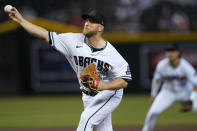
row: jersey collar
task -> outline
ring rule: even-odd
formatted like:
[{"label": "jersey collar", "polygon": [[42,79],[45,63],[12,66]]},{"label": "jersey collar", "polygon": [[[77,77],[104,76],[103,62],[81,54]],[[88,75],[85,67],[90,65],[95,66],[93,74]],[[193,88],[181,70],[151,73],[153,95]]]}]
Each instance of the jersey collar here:
[{"label": "jersey collar", "polygon": [[105,40],[104,40],[106,43],[104,47],[96,51],[93,50],[97,49],[93,47],[86,42],[86,37],[84,38],[84,42],[87,46],[88,45],[89,48],[91,49],[92,53],[103,51],[107,46],[108,42]]}]

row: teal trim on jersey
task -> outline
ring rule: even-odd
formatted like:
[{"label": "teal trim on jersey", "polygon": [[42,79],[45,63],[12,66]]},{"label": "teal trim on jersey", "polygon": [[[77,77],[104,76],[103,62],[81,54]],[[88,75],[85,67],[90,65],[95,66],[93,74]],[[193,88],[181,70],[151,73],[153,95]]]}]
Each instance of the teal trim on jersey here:
[{"label": "teal trim on jersey", "polygon": [[115,92],[103,105],[91,116],[90,117],[87,121],[85,126],[84,131],[85,131],[88,123],[91,118],[100,110],[106,105],[109,101],[116,93],[116,90]]},{"label": "teal trim on jersey", "polygon": [[90,47],[92,53],[93,51],[93,50],[91,46],[87,43],[86,42],[84,43],[88,45],[88,47]]},{"label": "teal trim on jersey", "polygon": [[54,43],[53,32],[50,32],[51,36],[50,34],[52,42],[52,46],[54,46]]},{"label": "teal trim on jersey", "polygon": [[[93,54],[93,48],[95,47],[93,47],[87,43],[86,42],[86,36],[84,39],[84,43],[89,46]],[[105,40],[104,40],[106,43],[105,47],[104,47],[99,51],[103,51],[107,46],[108,42]]]},{"label": "teal trim on jersey", "polygon": [[126,76],[121,76],[121,78],[128,79],[132,79],[132,77]]},{"label": "teal trim on jersey", "polygon": [[91,47],[90,48],[93,53],[93,50],[91,46],[87,43],[86,42],[86,37],[84,39],[84,43],[89,46],[87,47]]},{"label": "teal trim on jersey", "polygon": [[104,40],[106,43],[105,47],[101,50],[103,50],[107,47],[108,41],[106,40]]},{"label": "teal trim on jersey", "polygon": [[121,78],[124,77],[129,78],[133,78],[130,76],[121,76]]},{"label": "teal trim on jersey", "polygon": [[49,32],[49,38],[51,42],[51,47],[53,43],[52,42],[51,32]]}]

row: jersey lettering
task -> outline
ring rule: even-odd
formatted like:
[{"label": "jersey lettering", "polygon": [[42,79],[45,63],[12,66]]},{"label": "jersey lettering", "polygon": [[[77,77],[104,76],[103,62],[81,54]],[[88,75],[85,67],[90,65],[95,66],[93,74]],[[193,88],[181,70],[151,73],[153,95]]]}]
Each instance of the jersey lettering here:
[{"label": "jersey lettering", "polygon": [[94,58],[89,57],[77,56],[79,57],[75,56],[74,55],[74,60],[76,65],[80,66],[85,68],[86,67],[91,63],[95,63],[97,67],[97,69],[98,71],[106,74],[107,71],[108,73],[110,66],[111,65],[105,62]]},{"label": "jersey lettering", "polygon": [[78,61],[76,56],[74,56],[75,64],[78,65]]},{"label": "jersey lettering", "polygon": [[107,62],[106,64],[105,62],[103,72],[108,72],[110,66]]},{"label": "jersey lettering", "polygon": [[97,61],[97,59],[93,58],[91,58],[91,63],[96,63]]},{"label": "jersey lettering", "polygon": [[84,62],[84,67],[85,67],[90,64],[90,57],[85,57]]},{"label": "jersey lettering", "polygon": [[167,81],[180,80],[178,81],[186,80],[186,77],[184,76],[164,76],[163,79]]},{"label": "jersey lettering", "polygon": [[97,69],[100,71],[102,71],[103,67],[103,61],[98,60]]},{"label": "jersey lettering", "polygon": [[84,58],[83,56],[79,56],[79,65],[82,66],[83,66],[83,62]]}]

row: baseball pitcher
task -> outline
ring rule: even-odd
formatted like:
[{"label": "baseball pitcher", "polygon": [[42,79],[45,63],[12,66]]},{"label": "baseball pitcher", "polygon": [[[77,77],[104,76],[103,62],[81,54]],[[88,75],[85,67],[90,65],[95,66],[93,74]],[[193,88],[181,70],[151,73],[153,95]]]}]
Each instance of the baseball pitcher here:
[{"label": "baseball pitcher", "polygon": [[55,32],[50,32],[43,28],[33,24],[26,20],[22,16],[14,6],[9,13],[9,17],[14,21],[18,23],[28,32],[33,35],[43,39],[59,52],[62,53],[69,62],[76,74],[79,82],[82,93],[82,98],[84,106],[84,110],[81,115],[80,121],[78,126],[77,131],[113,131],[112,127],[111,114],[116,108],[119,104],[122,98],[123,92],[123,88],[126,88],[128,84],[126,80],[131,80],[131,75],[128,63],[124,59],[110,43],[102,38],[102,34],[104,30],[105,25],[105,21],[102,15],[98,12],[94,10],[87,14],[83,14],[82,17],[85,21],[83,33],[65,33],[59,34]]},{"label": "baseball pitcher", "polygon": [[[167,47],[165,51],[166,55],[167,58],[165,58],[158,63],[152,82],[151,98],[153,103],[152,104],[149,110],[145,120],[144,126],[142,130],[145,131],[153,131],[158,115],[161,113],[175,102],[178,101],[184,102],[185,101],[191,100],[193,104],[193,109],[197,114],[197,74],[195,70],[190,63],[183,58],[181,58],[181,53],[177,44],[172,44]],[[162,82],[162,86],[161,91],[157,94],[159,88],[161,84]]]}]

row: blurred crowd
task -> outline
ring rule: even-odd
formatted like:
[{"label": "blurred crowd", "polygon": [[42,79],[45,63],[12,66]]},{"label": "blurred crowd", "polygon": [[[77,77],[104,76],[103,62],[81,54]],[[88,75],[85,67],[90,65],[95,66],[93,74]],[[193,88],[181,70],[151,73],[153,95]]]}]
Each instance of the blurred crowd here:
[{"label": "blurred crowd", "polygon": [[[36,0],[16,0],[18,1],[10,0],[2,0],[0,3],[2,9],[5,4],[11,4],[15,6],[25,15],[29,17],[36,17],[36,16],[65,23],[70,24],[81,27],[83,26],[83,22],[80,17],[83,12],[86,12],[91,9],[96,9],[101,11],[105,15],[107,23],[106,28],[107,31],[135,32],[150,31],[181,32],[186,32],[193,31],[197,30],[197,0],[115,0],[74,0],[76,1],[68,0],[44,0],[40,1]],[[5,13],[1,11],[0,14],[0,22],[4,20],[8,19]]]}]

